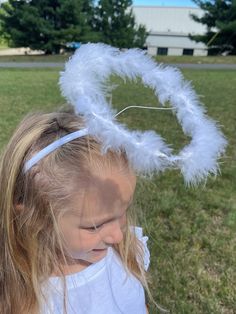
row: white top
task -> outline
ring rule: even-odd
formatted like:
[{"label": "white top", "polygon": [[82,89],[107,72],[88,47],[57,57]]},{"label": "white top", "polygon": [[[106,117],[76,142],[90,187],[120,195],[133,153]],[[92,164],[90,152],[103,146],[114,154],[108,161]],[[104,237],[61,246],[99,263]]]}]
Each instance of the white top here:
[{"label": "white top", "polygon": [[[105,257],[96,263],[89,266],[80,272],[65,276],[67,284],[67,304],[68,314],[146,314],[145,297],[144,290],[140,282],[130,273],[126,272],[118,254],[110,246]],[[44,304],[41,314],[63,314],[63,285],[60,277],[50,277],[47,283],[47,295],[50,306]],[[142,237],[142,228],[138,227],[134,227],[135,234],[144,243],[145,255],[145,270],[149,265],[149,259],[150,255],[146,243],[149,237]],[[51,313],[49,308],[51,306]]]}]

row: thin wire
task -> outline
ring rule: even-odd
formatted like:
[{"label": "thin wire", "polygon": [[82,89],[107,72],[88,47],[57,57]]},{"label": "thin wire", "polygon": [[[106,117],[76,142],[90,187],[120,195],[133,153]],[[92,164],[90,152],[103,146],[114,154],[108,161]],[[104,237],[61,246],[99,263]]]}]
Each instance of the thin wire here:
[{"label": "thin wire", "polygon": [[133,108],[149,109],[160,110],[173,110],[173,108],[170,108],[156,107],[140,106],[137,106],[133,105],[134,106],[129,106],[123,109],[114,116],[115,117],[116,117],[128,109]]}]

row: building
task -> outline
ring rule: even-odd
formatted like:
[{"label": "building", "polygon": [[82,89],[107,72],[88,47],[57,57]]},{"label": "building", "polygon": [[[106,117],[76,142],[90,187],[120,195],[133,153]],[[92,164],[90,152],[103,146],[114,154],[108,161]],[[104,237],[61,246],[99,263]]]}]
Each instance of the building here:
[{"label": "building", "polygon": [[194,55],[203,56],[207,55],[207,50],[205,44],[196,42],[189,39],[188,34],[204,34],[206,31],[206,27],[200,23],[195,22],[191,17],[190,14],[194,14],[200,17],[203,15],[203,11],[199,8],[187,7],[176,7],[154,6],[134,6],[132,7],[137,23],[145,25],[149,35],[147,38],[146,43],[149,54],[154,55]]}]

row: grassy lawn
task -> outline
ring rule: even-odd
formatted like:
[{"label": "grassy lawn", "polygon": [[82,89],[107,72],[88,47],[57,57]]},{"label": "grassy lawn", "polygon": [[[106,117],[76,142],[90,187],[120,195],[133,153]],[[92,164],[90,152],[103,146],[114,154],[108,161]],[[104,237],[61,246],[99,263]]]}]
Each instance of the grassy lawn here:
[{"label": "grassy lawn", "polygon": [[[156,59],[158,62],[171,63],[182,63],[205,64],[203,63],[210,64],[236,64],[236,56],[209,56],[205,57],[191,56],[157,56]],[[69,57],[71,53],[68,53],[64,55],[34,55],[12,56],[1,56],[0,54],[0,62],[62,62],[66,61]],[[1,50],[1,46],[0,44],[0,48]]]},{"label": "grassy lawn", "polygon": [[0,37],[0,49],[7,49],[8,47],[7,43],[6,42],[3,38]]},{"label": "grassy lawn", "polygon": [[3,49],[7,49],[7,48],[6,44],[0,41],[0,50]]},{"label": "grassy lawn", "polygon": [[[176,314],[200,313],[219,314],[235,314],[236,304],[236,202],[235,186],[236,178],[236,138],[235,134],[236,116],[236,76],[234,71],[218,70],[187,70],[182,71],[186,78],[191,80],[207,109],[209,115],[219,122],[229,142],[226,156],[221,161],[221,173],[217,178],[210,177],[206,184],[198,187],[186,189],[179,171],[168,171],[150,180],[139,179],[134,204],[139,213],[140,224],[145,228],[145,234],[149,236],[149,245],[151,252],[151,261],[150,270],[153,279],[152,290],[155,299],[158,304]],[[0,102],[0,147],[6,144],[16,125],[26,113],[32,110],[44,110],[48,111],[64,104],[65,100],[61,97],[57,83],[59,72],[55,69],[0,69],[0,89],[1,93]],[[133,109],[119,116],[120,121],[127,123],[132,128],[147,129],[152,128],[166,138],[168,143],[173,143],[174,150],[178,151],[188,139],[183,135],[181,129],[170,112],[157,112]],[[139,83],[127,83],[125,86],[119,78],[113,78],[114,83],[119,85],[113,93],[113,102],[118,110],[128,105],[154,105],[158,102],[150,89],[142,87]],[[151,314],[158,312],[151,304],[150,309]]]},{"label": "grassy lawn", "polygon": [[204,56],[206,57],[200,56],[157,56],[156,59],[158,62],[171,63],[194,63],[205,64],[235,64],[236,62],[236,56]]}]

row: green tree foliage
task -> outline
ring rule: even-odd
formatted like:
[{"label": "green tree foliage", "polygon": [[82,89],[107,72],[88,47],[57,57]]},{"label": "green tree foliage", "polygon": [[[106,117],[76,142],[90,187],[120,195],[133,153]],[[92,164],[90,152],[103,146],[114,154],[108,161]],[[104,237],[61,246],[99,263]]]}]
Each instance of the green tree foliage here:
[{"label": "green tree foliage", "polygon": [[20,47],[24,46],[33,49],[39,49],[44,51],[48,54],[59,52],[61,47],[65,46],[66,42],[77,41],[81,42],[88,41],[96,41],[100,39],[98,33],[94,32],[92,28],[93,18],[93,0],[9,0],[8,2],[2,4],[2,12],[0,15],[1,26],[3,31],[10,40],[10,45],[16,47]]},{"label": "green tree foliage", "polygon": [[147,35],[148,35],[144,26],[142,25],[136,25],[135,18],[131,9],[132,1],[130,0],[99,0],[96,9],[95,22],[95,26],[96,30],[102,34],[102,41],[108,44],[121,48],[127,48],[138,47],[143,48]]},{"label": "green tree foliage", "polygon": [[193,14],[192,17],[195,21],[206,25],[207,29],[206,33],[203,35],[190,35],[190,38],[198,42],[203,42],[207,45],[209,49],[209,53],[222,53],[226,51],[232,54],[236,54],[236,0],[225,0],[227,1],[219,0],[204,1],[198,0],[193,0],[201,9],[205,11],[204,15],[200,18]]}]

